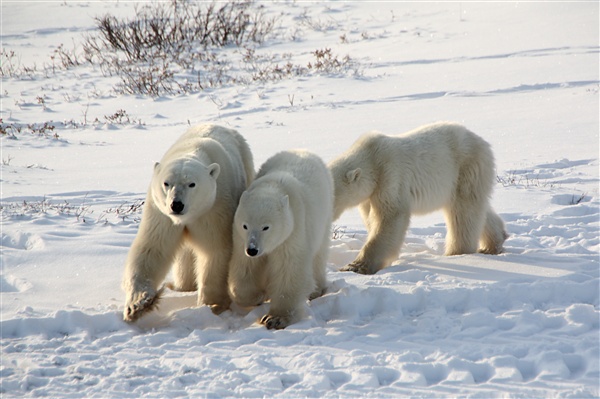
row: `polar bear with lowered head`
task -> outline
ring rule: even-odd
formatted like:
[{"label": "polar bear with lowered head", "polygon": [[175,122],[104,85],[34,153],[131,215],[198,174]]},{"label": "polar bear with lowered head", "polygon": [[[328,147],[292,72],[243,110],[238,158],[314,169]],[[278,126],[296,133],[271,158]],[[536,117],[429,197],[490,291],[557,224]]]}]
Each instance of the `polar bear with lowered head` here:
[{"label": "polar bear with lowered head", "polygon": [[251,152],[244,138],[234,130],[214,125],[201,125],[191,128],[178,139],[155,166],[145,202],[139,230],[128,255],[122,282],[126,297],[123,319],[132,322],[155,306],[163,290],[158,288],[173,264],[173,289],[187,291],[199,290],[198,303],[211,306],[214,312],[218,313],[228,308],[230,303],[227,287],[227,275],[232,247],[231,230],[236,207],[242,193],[255,176]]},{"label": "polar bear with lowered head", "polygon": [[313,299],[322,295],[326,289],[326,264],[330,240],[330,228],[333,210],[333,183],[330,173],[323,161],[316,155],[303,151],[287,151],[276,154],[263,164],[256,179],[242,196],[234,220],[234,245],[229,274],[229,289],[233,301],[243,307],[257,306],[269,298],[271,302],[269,312],[259,321],[269,329],[281,329],[299,320],[303,315],[303,306],[307,299]]},{"label": "polar bear with lowered head", "polygon": [[368,231],[367,241],[354,261],[341,270],[366,274],[372,274],[387,266],[397,257],[404,240],[412,214],[425,214],[441,208],[444,212],[447,226],[446,255],[468,254],[478,251],[489,254],[501,253],[503,243],[507,237],[502,219],[491,209],[490,200],[495,179],[495,169],[493,153],[488,143],[462,126],[454,123],[437,123],[422,127],[398,136],[387,136],[375,133],[366,134],[357,140],[350,149],[329,164],[335,184],[334,221],[348,208],[358,206]]}]

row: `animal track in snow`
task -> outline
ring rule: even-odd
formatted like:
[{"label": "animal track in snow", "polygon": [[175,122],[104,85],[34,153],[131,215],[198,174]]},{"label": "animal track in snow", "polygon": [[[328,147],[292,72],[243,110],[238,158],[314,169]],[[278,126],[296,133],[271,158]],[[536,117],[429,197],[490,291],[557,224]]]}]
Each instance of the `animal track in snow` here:
[{"label": "animal track in snow", "polygon": [[3,247],[22,250],[32,250],[43,249],[45,245],[43,239],[39,235],[30,233],[26,233],[18,231],[15,233],[10,234],[8,233],[2,233],[1,243]]}]

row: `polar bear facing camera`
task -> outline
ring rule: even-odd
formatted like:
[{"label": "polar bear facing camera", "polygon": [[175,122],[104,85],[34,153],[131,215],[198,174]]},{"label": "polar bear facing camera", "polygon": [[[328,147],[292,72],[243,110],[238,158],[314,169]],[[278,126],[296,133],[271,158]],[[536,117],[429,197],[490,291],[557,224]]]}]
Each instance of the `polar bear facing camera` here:
[{"label": "polar bear facing camera", "polygon": [[232,246],[231,229],[236,207],[241,194],[254,177],[254,168],[251,152],[244,138],[234,130],[214,125],[202,125],[191,128],[179,138],[156,165],[144,205],[141,223],[128,255],[122,282],[126,297],[123,320],[133,321],[154,308],[162,292],[161,284],[173,264],[173,289],[191,291],[198,289],[198,303],[211,306],[217,314],[231,305],[227,287],[227,275]]},{"label": "polar bear facing camera", "polygon": [[313,299],[324,294],[326,287],[326,264],[330,240],[330,228],[333,211],[333,184],[331,176],[324,162],[316,155],[303,151],[285,151],[272,156],[260,169],[256,179],[242,196],[234,220],[234,247],[229,273],[229,288],[232,300],[242,307],[256,306],[270,298],[270,311],[259,321],[269,329],[281,329],[299,320],[303,315],[303,305],[307,299]]},{"label": "polar bear facing camera", "polygon": [[503,222],[489,205],[495,179],[494,157],[489,143],[459,124],[442,122],[425,126],[398,136],[388,136],[376,133],[367,134],[358,139],[350,149],[329,164],[335,186],[334,220],[338,218],[346,208],[358,206],[368,231],[368,238],[356,259],[341,270],[372,274],[389,265],[398,255],[409,225],[411,214],[424,214],[440,209],[444,210],[447,227],[446,255],[469,254],[478,251],[489,254],[501,253],[503,243],[507,237]]}]

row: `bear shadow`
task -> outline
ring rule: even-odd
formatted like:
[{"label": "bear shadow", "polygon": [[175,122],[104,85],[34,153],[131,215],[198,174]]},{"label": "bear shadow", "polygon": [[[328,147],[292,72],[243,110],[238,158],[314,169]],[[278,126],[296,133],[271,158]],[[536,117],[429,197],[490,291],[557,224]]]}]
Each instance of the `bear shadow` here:
[{"label": "bear shadow", "polygon": [[469,254],[468,255],[423,257],[419,259],[413,258],[407,261],[402,259],[388,267],[378,272],[378,274],[405,272],[412,270],[417,270],[427,273],[444,275],[454,278],[459,278],[478,281],[498,282],[519,281],[530,281],[557,278],[574,273],[573,265],[563,259],[558,259],[554,262],[540,259],[538,257],[505,252],[499,255]]}]

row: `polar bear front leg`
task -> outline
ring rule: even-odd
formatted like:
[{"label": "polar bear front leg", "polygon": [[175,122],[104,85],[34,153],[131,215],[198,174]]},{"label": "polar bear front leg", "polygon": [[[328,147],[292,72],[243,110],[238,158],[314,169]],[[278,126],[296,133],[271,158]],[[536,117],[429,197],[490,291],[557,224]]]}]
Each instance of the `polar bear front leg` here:
[{"label": "polar bear front leg", "polygon": [[168,272],[176,251],[180,245],[182,233],[182,228],[173,225],[168,218],[161,214],[157,214],[157,209],[147,207],[137,235],[129,252],[122,281],[122,286],[126,294],[126,298],[123,315],[123,319],[128,322],[133,322],[147,312],[155,308],[162,292],[162,288],[158,288]]},{"label": "polar bear front leg", "polygon": [[307,295],[290,292],[275,292],[271,298],[271,307],[267,315],[263,316],[259,323],[265,325],[267,329],[282,329],[296,322],[303,317],[303,312],[302,305],[307,299]]},{"label": "polar bear front leg", "polygon": [[264,325],[269,329],[282,329],[299,320],[303,315],[303,305],[307,300],[314,286],[313,277],[313,268],[310,259],[306,259],[305,254],[291,252],[287,258],[280,258],[270,259],[268,267],[269,273],[269,281],[268,294],[271,300],[271,306],[268,314],[261,319],[260,323]]},{"label": "polar bear front leg", "polygon": [[370,227],[367,241],[361,250],[355,261],[340,269],[342,271],[350,271],[362,274],[373,274],[387,266],[397,257],[404,240],[410,221],[410,211],[395,212],[381,218],[372,206],[369,218],[369,225]]},{"label": "polar bear front leg", "polygon": [[230,263],[228,280],[229,292],[233,301],[238,305],[244,307],[253,307],[262,304],[266,299],[264,276],[265,274],[265,260],[261,258],[251,258],[245,255],[242,249],[244,244],[240,243],[234,245],[233,255]]},{"label": "polar bear front leg", "polygon": [[196,274],[200,276],[201,281],[198,282],[199,289],[198,296],[198,305],[209,305],[214,314],[219,314],[230,308],[231,300],[228,293],[227,283],[228,281],[228,270],[230,258],[230,251],[215,248],[214,252],[206,255],[206,262],[203,267],[203,270],[198,270]]},{"label": "polar bear front leg", "polygon": [[157,290],[151,287],[142,288],[131,293],[126,303],[123,315],[124,322],[134,322],[144,314],[155,309],[157,306],[164,289],[164,286]]}]

